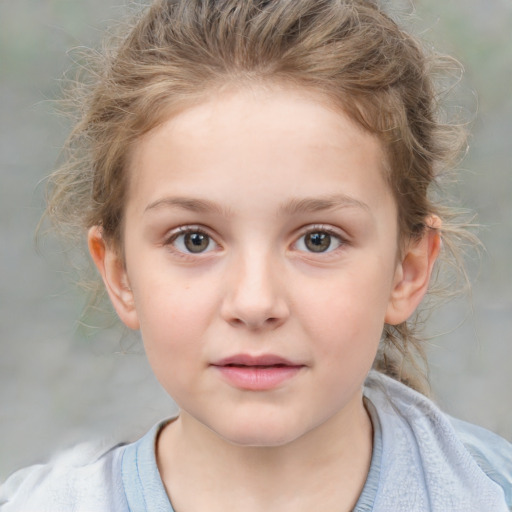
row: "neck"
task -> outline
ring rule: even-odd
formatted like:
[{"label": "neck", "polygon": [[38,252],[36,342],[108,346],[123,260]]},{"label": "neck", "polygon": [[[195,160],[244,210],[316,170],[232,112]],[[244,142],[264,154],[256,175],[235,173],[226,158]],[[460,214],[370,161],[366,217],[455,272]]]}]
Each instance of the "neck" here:
[{"label": "neck", "polygon": [[225,510],[228,503],[231,509],[249,512],[295,511],[318,509],[326,512],[333,511],[352,510],[363,487],[370,466],[372,447],[372,426],[363,404],[361,395],[358,400],[321,425],[287,444],[270,447],[251,447],[235,445],[223,439],[185,412],[163,430],[159,438],[157,449],[157,460],[162,479],[176,512],[210,511]]}]

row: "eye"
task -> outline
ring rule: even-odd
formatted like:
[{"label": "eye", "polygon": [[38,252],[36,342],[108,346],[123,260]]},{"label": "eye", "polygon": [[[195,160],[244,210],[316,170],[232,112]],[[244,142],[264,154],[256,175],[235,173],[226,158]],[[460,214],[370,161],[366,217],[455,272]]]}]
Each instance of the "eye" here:
[{"label": "eye", "polygon": [[203,231],[198,229],[182,229],[180,231],[171,237],[168,243],[172,245],[174,248],[183,253],[194,254],[198,254],[208,252],[215,249],[217,245],[209,235]]},{"label": "eye", "polygon": [[314,253],[325,253],[333,251],[342,245],[343,241],[340,236],[325,229],[319,229],[310,231],[300,237],[296,243],[296,248],[302,251]]}]

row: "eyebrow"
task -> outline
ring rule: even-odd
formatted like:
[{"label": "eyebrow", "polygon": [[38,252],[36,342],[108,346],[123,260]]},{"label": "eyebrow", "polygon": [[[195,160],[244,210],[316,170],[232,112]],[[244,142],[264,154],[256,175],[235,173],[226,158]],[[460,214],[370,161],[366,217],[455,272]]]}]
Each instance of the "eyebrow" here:
[{"label": "eyebrow", "polygon": [[[280,206],[279,211],[280,215],[292,215],[351,207],[369,211],[370,209],[367,204],[353,197],[342,194],[335,194],[326,196],[297,199],[292,199]],[[166,197],[150,203],[145,209],[143,213],[165,207],[176,208],[201,213],[214,213],[229,217],[229,211],[218,204],[209,200],[184,197]]]},{"label": "eyebrow", "polygon": [[353,197],[342,194],[336,194],[320,197],[297,199],[293,199],[284,204],[280,209],[280,212],[286,214],[291,215],[303,213],[316,212],[328,210],[333,210],[350,207],[370,211],[369,205]]},{"label": "eyebrow", "polygon": [[226,210],[218,204],[208,200],[183,197],[166,197],[150,203],[145,209],[143,213],[164,207],[178,208],[199,213],[208,213],[227,214]]}]

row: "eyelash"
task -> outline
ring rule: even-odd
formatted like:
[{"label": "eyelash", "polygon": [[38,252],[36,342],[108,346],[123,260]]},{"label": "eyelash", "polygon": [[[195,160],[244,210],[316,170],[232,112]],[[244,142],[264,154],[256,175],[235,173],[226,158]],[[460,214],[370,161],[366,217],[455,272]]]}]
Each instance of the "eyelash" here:
[{"label": "eyelash", "polygon": [[[329,235],[331,243],[333,239],[337,241],[337,246],[332,249],[330,244],[328,249],[324,251],[313,251],[305,249],[298,249],[308,254],[319,255],[324,255],[329,254],[342,248],[347,245],[348,242],[346,238],[342,236],[339,232],[328,226],[322,225],[313,225],[315,226],[308,227],[294,243],[293,246],[296,247],[302,239],[303,241],[306,236],[313,234],[318,233]],[[305,242],[302,243],[305,245]]]},{"label": "eyelash", "polygon": [[[197,257],[211,252],[219,245],[211,235],[206,230],[199,226],[181,226],[172,232],[169,237],[165,240],[163,245],[168,247],[177,255],[184,258]],[[292,245],[292,248],[308,254],[317,255],[325,255],[333,252],[345,246],[348,242],[340,233],[329,227],[324,225],[316,225],[306,228]],[[176,241],[183,237],[196,234],[201,235],[208,238],[208,244],[205,250],[195,252],[187,250],[187,248],[177,248]],[[296,247],[302,242],[302,246],[306,246],[305,237],[316,233],[321,234],[327,234],[330,238],[329,243],[329,247],[325,250],[316,251],[307,249],[307,247],[301,248]],[[333,239],[337,241],[337,247],[331,248]],[[185,244],[185,238],[182,243]]]},{"label": "eyelash", "polygon": [[[207,231],[199,226],[181,226],[172,232],[169,237],[165,240],[163,245],[169,247],[173,252],[181,257],[186,258],[193,257],[211,252],[216,247],[220,246]],[[184,250],[177,247],[176,244],[180,237],[184,237],[183,243],[185,243],[185,237],[188,235],[196,235],[194,234],[202,235],[208,238],[208,245],[206,250],[196,252]],[[213,243],[214,247],[210,248]]]}]

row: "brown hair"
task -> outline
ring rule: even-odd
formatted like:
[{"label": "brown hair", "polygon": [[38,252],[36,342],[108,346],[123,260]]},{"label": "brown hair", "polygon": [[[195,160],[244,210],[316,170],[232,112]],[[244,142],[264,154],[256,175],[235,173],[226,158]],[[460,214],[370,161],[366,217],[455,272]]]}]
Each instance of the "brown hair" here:
[{"label": "brown hair", "polygon": [[[457,256],[454,242],[465,237],[464,232],[450,222],[450,212],[432,201],[432,193],[442,173],[452,165],[463,141],[457,127],[441,121],[439,97],[432,80],[443,67],[453,69],[453,61],[426,51],[372,0],[157,0],[136,17],[127,34],[97,55],[88,80],[82,80],[72,93],[79,108],[79,117],[67,145],[67,160],[50,178],[48,212],[57,226],[66,233],[83,237],[84,228],[99,225],[108,243],[120,248],[127,179],[126,166],[132,144],[143,134],[155,127],[173,112],[203,98],[221,88],[271,82],[307,88],[321,93],[365,129],[379,137],[388,155],[388,178],[398,206],[401,241],[421,236],[428,227],[424,222],[430,214],[438,215],[443,221],[442,233],[445,252]],[[425,390],[417,362],[423,355],[416,323],[412,320],[397,326],[386,325],[375,367],[415,388]]]}]

